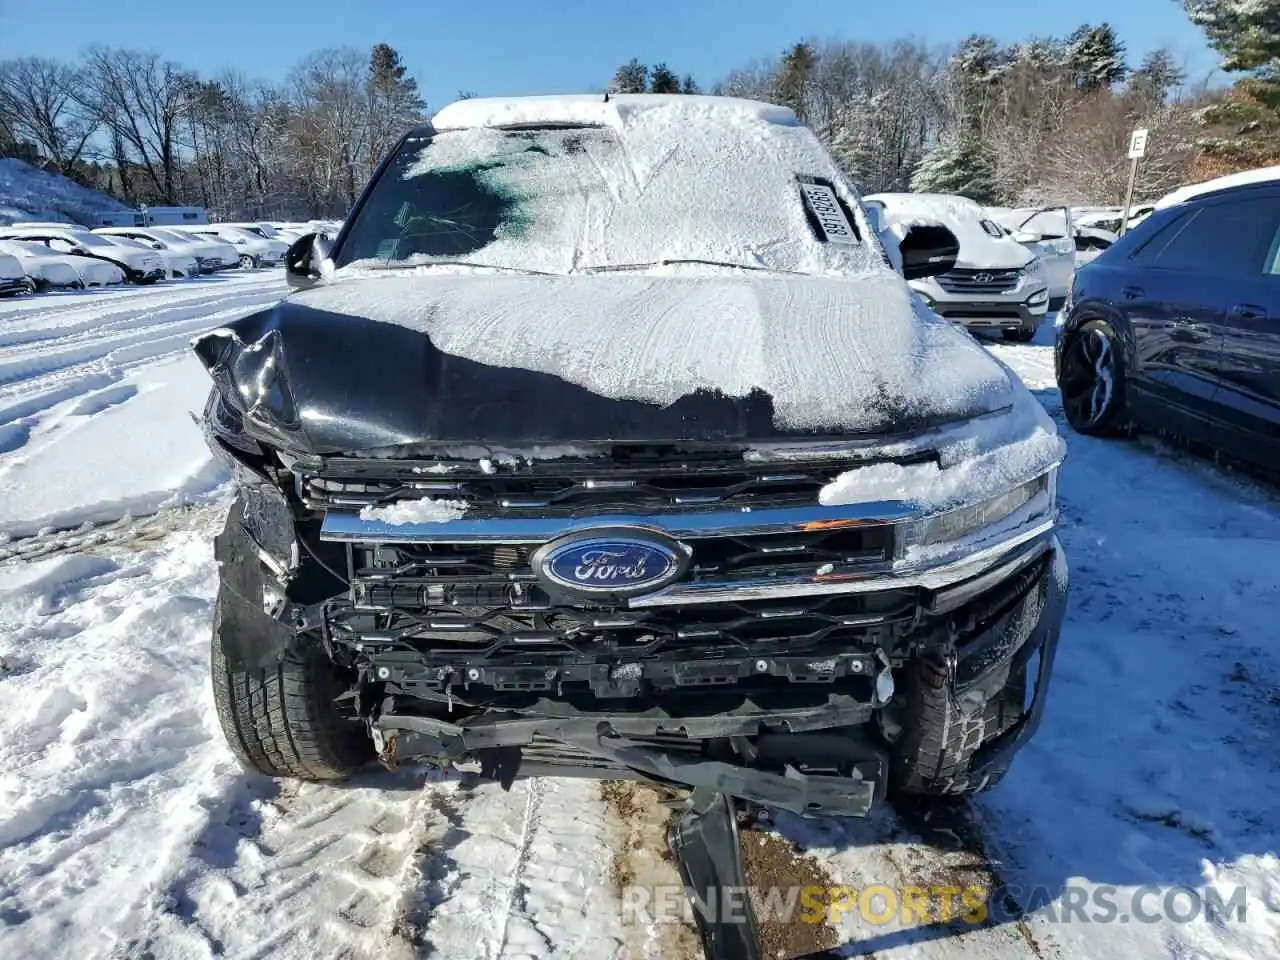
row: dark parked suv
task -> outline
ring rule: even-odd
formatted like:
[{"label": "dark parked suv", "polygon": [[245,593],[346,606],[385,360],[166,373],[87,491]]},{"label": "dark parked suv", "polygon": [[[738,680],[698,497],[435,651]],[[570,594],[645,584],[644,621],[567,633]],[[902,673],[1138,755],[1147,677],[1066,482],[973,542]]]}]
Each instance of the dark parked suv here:
[{"label": "dark parked suv", "polygon": [[1280,470],[1280,182],[1269,181],[1213,191],[1159,210],[1076,275],[1057,340],[1056,369],[1066,417],[1075,430],[1089,434],[1112,434],[1137,424],[1162,429],[1273,471]]},{"label": "dark parked suv", "polygon": [[286,257],[291,297],[200,337],[194,348],[215,382],[204,420],[210,445],[235,471],[241,494],[215,547],[221,571],[212,656],[214,697],[229,744],[248,766],[277,777],[340,778],[375,756],[473,768],[508,785],[516,775],[565,771],[700,787],[804,813],[863,814],[888,791],[954,797],[997,782],[1042,715],[1068,580],[1056,534],[1055,475],[1065,449],[1050,418],[1014,375],[969,337],[924,309],[904,280],[951,269],[957,239],[940,226],[914,226],[887,248],[821,143],[784,108],[716,97],[590,97],[460,101],[398,144],[352,212],[331,250],[316,236],[299,239]]}]

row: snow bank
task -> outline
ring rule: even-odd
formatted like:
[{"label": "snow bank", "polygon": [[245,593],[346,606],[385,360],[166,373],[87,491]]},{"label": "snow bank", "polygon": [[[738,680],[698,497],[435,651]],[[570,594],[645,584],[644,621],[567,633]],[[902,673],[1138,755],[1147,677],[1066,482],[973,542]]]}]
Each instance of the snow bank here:
[{"label": "snow bank", "polygon": [[35,168],[16,158],[0,158],[0,224],[23,220],[62,221],[93,226],[101,213],[129,210],[125,204],[101,192],[84,187],[58,174]]},{"label": "snow bank", "polygon": [[960,250],[956,265],[965,268],[1015,268],[1025,266],[1033,257],[1023,246],[1007,236],[993,237],[985,230],[980,222],[988,216],[978,203],[963,197],[937,194],[906,194],[886,193],[867,196],[864,202],[883,204],[882,223],[901,238],[913,225],[942,225],[952,231],[959,241]]},{"label": "snow bank", "polygon": [[146,513],[208,493],[226,479],[223,470],[215,463],[191,417],[202,409],[208,393],[207,380],[194,356],[153,365],[108,387],[66,401],[45,415],[38,431],[28,434],[10,456],[0,457],[0,533],[24,537],[45,529],[73,527],[82,523],[114,520],[128,513]]},{"label": "snow bank", "polygon": [[468,505],[466,501],[429,498],[416,500],[402,500],[386,506],[362,508],[359,515],[362,520],[383,523],[394,526],[427,523],[440,523],[458,519],[465,515]]},{"label": "snow bank", "polygon": [[922,310],[899,277],[883,269],[854,279],[795,278],[760,275],[682,277],[621,274],[564,278],[494,276],[481,282],[473,276],[387,274],[376,280],[350,279],[326,283],[292,297],[293,304],[404,326],[428,334],[439,350],[491,366],[520,368],[551,374],[605,397],[641,400],[665,406],[701,388],[740,398],[759,388],[773,396],[777,426],[798,431],[869,432],[923,420],[968,417],[1012,404],[1013,387],[1003,369],[971,338]]}]

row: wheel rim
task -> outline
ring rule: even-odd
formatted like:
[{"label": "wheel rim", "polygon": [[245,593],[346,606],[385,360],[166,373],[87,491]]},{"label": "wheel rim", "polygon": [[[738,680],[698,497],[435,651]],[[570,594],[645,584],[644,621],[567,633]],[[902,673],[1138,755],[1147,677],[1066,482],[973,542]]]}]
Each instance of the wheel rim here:
[{"label": "wheel rim", "polygon": [[1103,328],[1093,328],[1074,337],[1064,359],[1062,382],[1061,386],[1064,406],[1074,422],[1090,426],[1098,423],[1107,413],[1114,397],[1116,377],[1116,358],[1111,338]]},{"label": "wheel rim", "polygon": [[247,255],[242,255],[239,259],[239,261],[241,268],[250,268],[252,265],[252,258]]}]

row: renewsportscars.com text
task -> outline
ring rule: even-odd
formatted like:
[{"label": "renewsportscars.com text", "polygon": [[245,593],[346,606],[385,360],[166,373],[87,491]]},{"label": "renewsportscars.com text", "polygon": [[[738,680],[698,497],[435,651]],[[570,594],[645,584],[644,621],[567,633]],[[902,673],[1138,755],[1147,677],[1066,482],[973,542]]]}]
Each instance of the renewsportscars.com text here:
[{"label": "renewsportscars.com text", "polygon": [[1217,923],[1245,921],[1247,913],[1247,892],[1242,886],[1225,891],[1184,886],[1145,885],[1134,888],[1105,885],[1046,887],[923,886],[874,884],[861,888],[838,886],[775,887],[725,887],[707,901],[691,902],[682,886],[625,887],[620,898],[623,923],[692,923],[695,911],[707,920],[745,923],[747,903],[757,920],[768,919],[783,923],[841,923],[849,914],[870,925],[950,923],[966,925],[994,925],[1036,917],[1052,923],[1124,924],[1189,923],[1202,919]]}]

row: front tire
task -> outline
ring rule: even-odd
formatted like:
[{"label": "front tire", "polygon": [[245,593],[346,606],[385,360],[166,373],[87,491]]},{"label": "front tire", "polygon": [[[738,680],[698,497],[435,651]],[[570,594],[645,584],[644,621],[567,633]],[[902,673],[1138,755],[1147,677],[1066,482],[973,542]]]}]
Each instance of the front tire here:
[{"label": "front tire", "polygon": [[256,258],[248,254],[244,254],[239,257],[239,267],[246,270],[256,268],[258,264]]},{"label": "front tire", "polygon": [[235,667],[225,655],[224,636],[229,624],[244,621],[224,614],[231,602],[224,587],[218,594],[211,649],[212,684],[216,709],[227,743],[243,766],[271,777],[315,781],[344,779],[372,759],[373,746],[361,723],[342,714],[334,699],[346,689],[337,670],[318,643],[302,640],[285,651],[279,662],[265,668]]},{"label": "front tire", "polygon": [[1003,775],[1004,770],[978,778],[970,777],[971,764],[980,747],[1012,727],[1022,717],[1027,686],[1026,665],[1007,662],[958,695],[932,667],[921,663],[908,675],[902,697],[900,731],[891,746],[890,787],[892,794],[943,797],[965,796],[994,786]]},{"label": "front tire", "polygon": [[1073,429],[1085,435],[1112,436],[1123,432],[1128,424],[1124,359],[1122,345],[1112,328],[1104,322],[1095,320],[1087,322],[1069,336],[1064,344],[1058,379],[1064,414]]}]

